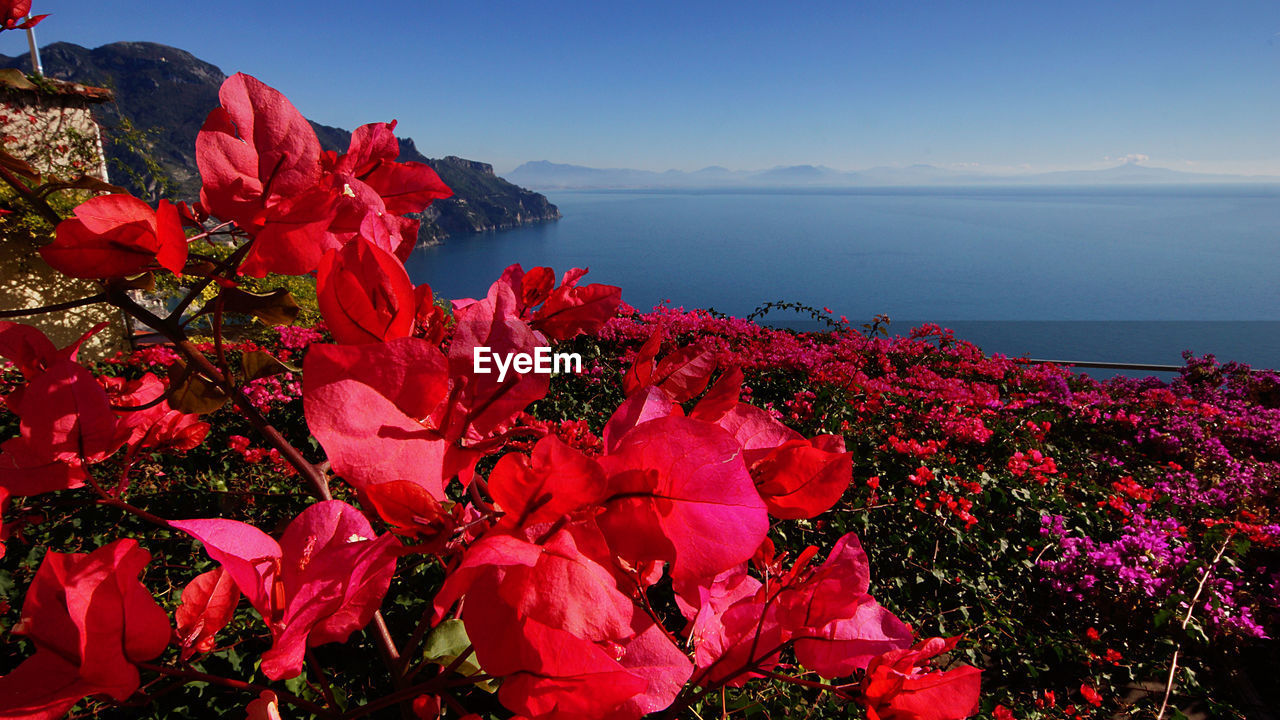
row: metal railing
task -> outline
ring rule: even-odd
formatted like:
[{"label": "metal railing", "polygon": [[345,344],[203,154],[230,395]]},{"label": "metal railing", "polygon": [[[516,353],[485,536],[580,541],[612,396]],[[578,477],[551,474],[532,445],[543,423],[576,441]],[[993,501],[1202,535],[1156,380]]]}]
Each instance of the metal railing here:
[{"label": "metal railing", "polygon": [[1028,359],[1024,361],[1033,364],[1050,364],[1086,368],[1147,371],[1172,372],[1179,372],[1184,366],[1157,364],[1100,362],[1094,361],[1073,361],[1042,359]]}]

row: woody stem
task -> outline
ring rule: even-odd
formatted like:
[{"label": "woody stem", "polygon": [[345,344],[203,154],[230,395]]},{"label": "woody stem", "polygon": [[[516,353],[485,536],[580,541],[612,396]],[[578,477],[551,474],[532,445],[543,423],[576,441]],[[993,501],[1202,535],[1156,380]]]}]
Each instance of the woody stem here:
[{"label": "woody stem", "polygon": [[185,668],[173,668],[141,662],[137,666],[143,669],[192,681],[201,681],[241,690],[259,693],[266,691],[273,692],[280,700],[304,710],[320,716],[333,718],[340,717],[339,713],[310,702],[290,693],[265,686]]},{"label": "woody stem", "polygon": [[311,493],[320,500],[331,500],[327,480],[314,464],[307,460],[261,413],[235,385],[232,378],[227,376],[210,362],[208,358],[191,343],[173,319],[162,319],[136,303],[121,290],[108,291],[108,301],[158,332],[172,343],[177,351],[198,371],[214,383],[227,395],[250,424],[295,468],[311,487]]},{"label": "woody stem", "polygon": [[0,319],[51,313],[106,301],[107,293],[99,293],[92,296],[34,308],[25,308],[0,311]]}]

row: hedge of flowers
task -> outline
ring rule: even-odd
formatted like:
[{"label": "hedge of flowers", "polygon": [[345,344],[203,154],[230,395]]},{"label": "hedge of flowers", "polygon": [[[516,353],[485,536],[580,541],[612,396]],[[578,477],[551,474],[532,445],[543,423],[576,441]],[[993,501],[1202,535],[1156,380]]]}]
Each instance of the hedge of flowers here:
[{"label": "hedge of flowers", "polygon": [[[625,402],[628,376],[647,363],[653,373],[674,353],[682,353],[682,367],[708,368],[709,388],[684,404],[692,411],[723,382],[741,383],[741,397],[801,436],[838,435],[852,453],[851,483],[831,510],[769,534],[775,558],[833,544],[852,530],[862,537],[881,602],[923,635],[963,637],[949,657],[984,669],[982,713],[1001,718],[1086,717],[1156,714],[1170,688],[1166,717],[1181,710],[1250,717],[1251,703],[1265,703],[1280,608],[1279,525],[1274,518],[1280,445],[1280,376],[1193,357],[1173,382],[1117,377],[1101,383],[1056,367],[988,356],[938,327],[917,328],[905,337],[868,336],[851,328],[821,333],[793,333],[703,312],[662,307],[642,314],[627,307],[595,333],[556,344],[588,360],[581,373],[554,376],[547,394],[519,415],[508,451],[531,452],[548,436],[591,458],[602,454],[609,407]],[[132,463],[132,492],[150,509],[189,507],[255,517],[259,526],[282,525],[297,511],[297,471],[235,411],[221,410],[207,417],[209,438],[193,451],[191,432],[111,464]],[[50,503],[19,499],[6,514],[7,625],[19,623],[19,593],[32,579],[43,549],[86,550],[96,538],[136,519],[81,502]],[[851,710],[837,693],[802,696],[803,684],[757,681],[744,687],[727,686],[693,707],[699,712],[781,712],[803,701],[813,717],[846,717]],[[229,611],[226,629],[178,642],[194,669],[244,668],[246,649],[265,641],[249,606]],[[245,385],[244,394],[290,437],[306,438],[300,378],[290,371]],[[293,365],[329,337],[326,329],[281,326],[223,346],[231,361],[264,352]],[[112,359],[99,366],[107,388],[154,384],[175,361],[173,350],[160,344]],[[185,712],[196,702],[235,706],[236,693],[198,683],[174,688],[147,707],[158,717]],[[439,570],[428,564],[388,594],[388,623],[407,623],[426,602],[416,591],[436,580]],[[285,687],[300,699],[324,702],[322,682],[308,672]],[[773,671],[827,686],[790,655]],[[183,574],[176,568],[152,576],[171,587],[170,602],[179,609]],[[357,672],[329,653],[336,674]],[[27,655],[19,643],[10,647],[11,665]],[[10,389],[21,385],[21,374],[9,371]],[[376,679],[356,685],[376,695]]]}]

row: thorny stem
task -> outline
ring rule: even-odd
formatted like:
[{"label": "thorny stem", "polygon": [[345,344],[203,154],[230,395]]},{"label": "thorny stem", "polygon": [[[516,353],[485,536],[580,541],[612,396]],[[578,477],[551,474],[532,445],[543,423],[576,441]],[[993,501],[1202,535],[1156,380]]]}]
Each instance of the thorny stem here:
[{"label": "thorny stem", "polygon": [[241,690],[259,693],[270,690],[281,700],[313,714],[331,718],[341,717],[339,713],[315,704],[290,693],[265,686],[185,668],[173,668],[139,661],[138,667],[163,674],[186,679],[190,681],[201,681]]},{"label": "thorny stem", "polygon": [[231,373],[226,357],[222,335],[224,330],[222,326],[224,299],[220,293],[214,301],[213,334],[215,349],[215,355],[218,367],[223,371],[224,376],[230,377]]},{"label": "thorny stem", "polygon": [[[1200,597],[1208,579],[1230,543],[1230,538],[1227,538],[1218,550],[1213,560],[1205,570],[1200,580],[1196,591],[1189,604],[1187,611],[1181,624],[1181,629],[1185,630],[1189,623],[1199,598]],[[1181,642],[1178,642],[1174,651],[1163,697],[1156,720],[1163,720],[1174,685],[1181,646]]]},{"label": "thorny stem", "polygon": [[836,686],[787,675],[770,671],[758,671],[762,675],[789,683],[834,693],[839,696],[843,697],[847,694]]},{"label": "thorny stem", "polygon": [[111,406],[111,410],[115,412],[134,412],[146,410],[156,406],[165,401],[166,396],[162,393],[152,400],[137,406]]},{"label": "thorny stem", "polygon": [[305,654],[307,663],[310,669],[315,675],[326,701],[327,705],[334,708],[338,707],[334,697],[330,683],[317,659],[312,651],[308,649]]},{"label": "thorny stem", "polygon": [[434,607],[429,604],[424,610],[421,617],[404,646],[399,670],[400,674],[406,678],[410,677],[408,672],[410,664],[418,649],[421,642],[431,627],[431,621],[434,615]]},{"label": "thorny stem", "polygon": [[233,224],[233,221],[226,221],[208,230],[187,238],[187,242],[189,243],[196,240],[203,239],[212,235]]},{"label": "thorny stem", "polygon": [[[407,683],[400,670],[401,666],[400,654],[389,631],[380,609],[374,613],[373,622],[375,634],[378,640],[378,646],[397,692],[405,690]],[[412,720],[412,713],[410,708],[402,705],[400,709],[401,715],[406,720]]]},{"label": "thorny stem", "polygon": [[102,486],[88,473],[88,481],[90,485],[100,498],[97,502],[99,504],[118,508],[136,516],[146,521],[164,528],[171,528],[170,521],[134,506],[125,501],[113,496],[101,487]]},{"label": "thorny stem", "polygon": [[348,720],[366,715],[387,707],[427,694],[436,693],[444,689],[474,684],[491,679],[490,675],[482,675],[463,678],[455,678],[451,679],[441,675],[433,678],[420,684],[404,688],[369,703],[353,709],[340,716],[342,720]]},{"label": "thorny stem", "polygon": [[0,167],[0,177],[7,183],[44,219],[54,226],[58,225],[63,219],[48,203],[6,168]]},{"label": "thorny stem", "polygon": [[176,350],[183,355],[195,369],[210,379],[227,394],[249,423],[295,468],[311,487],[312,494],[323,501],[331,499],[327,480],[314,464],[310,462],[272,426],[247,397],[186,338],[185,334],[172,319],[162,319],[136,303],[122,291],[110,291],[109,302],[155,330],[172,342]]},{"label": "thorny stem", "polygon": [[[202,294],[203,290],[211,284],[215,275],[227,272],[237,267],[253,243],[247,242],[234,251],[230,256],[214,269],[213,273],[196,284],[179,302],[173,311],[165,319],[176,323],[193,301]],[[151,326],[158,330],[157,326]]]},{"label": "thorny stem", "polygon": [[669,631],[663,623],[661,618],[652,606],[639,576],[639,571],[634,569],[633,574],[628,573],[628,578],[635,584],[642,608],[654,623],[661,629],[673,646],[679,647],[681,642]]},{"label": "thorny stem", "polygon": [[84,306],[104,302],[108,299],[107,293],[103,292],[92,296],[34,308],[26,308],[0,311],[0,319],[50,313]]}]

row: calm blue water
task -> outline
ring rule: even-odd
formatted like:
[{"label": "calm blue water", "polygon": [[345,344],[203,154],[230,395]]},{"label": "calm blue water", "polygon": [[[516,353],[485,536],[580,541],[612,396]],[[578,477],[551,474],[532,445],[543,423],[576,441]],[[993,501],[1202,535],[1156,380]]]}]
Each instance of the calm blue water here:
[{"label": "calm blue water", "polygon": [[[408,265],[411,276],[447,297],[479,296],[509,263],[591,268],[587,280],[621,285],[626,301],[643,309],[662,301],[744,315],[765,301],[788,300],[829,308],[859,323],[877,314],[943,323],[992,352],[1064,359],[1178,364],[1181,350],[1192,349],[1267,367],[1280,367],[1280,186],[1184,188],[996,188],[738,192],[551,192],[565,217],[557,223],[451,239],[441,246],[416,250]],[[890,328],[904,332],[910,325],[896,321]]]}]

